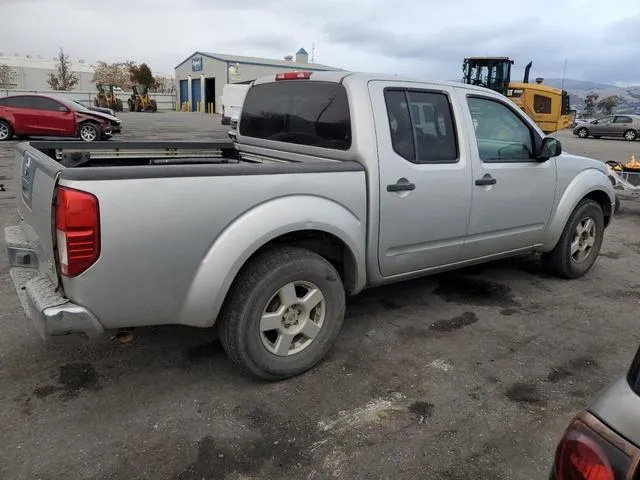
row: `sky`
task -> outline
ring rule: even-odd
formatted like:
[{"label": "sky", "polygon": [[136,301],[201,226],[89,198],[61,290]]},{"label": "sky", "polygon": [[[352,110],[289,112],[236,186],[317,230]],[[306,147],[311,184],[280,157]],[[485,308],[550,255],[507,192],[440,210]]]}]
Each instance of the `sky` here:
[{"label": "sky", "polygon": [[462,60],[469,56],[508,56],[515,60],[514,80],[519,79],[526,64],[533,60],[531,77],[568,78],[606,83],[640,84],[640,72],[637,62],[640,57],[640,4],[639,0],[616,0],[608,5],[602,0],[397,0],[172,0],[95,1],[85,0],[0,0],[0,53],[53,57],[60,46],[73,58],[90,62],[132,60],[149,63],[153,71],[172,74],[175,66],[196,51],[223,53],[281,59],[303,47],[310,53],[314,44],[314,62],[350,70],[403,75],[438,80],[459,80],[462,75]]}]

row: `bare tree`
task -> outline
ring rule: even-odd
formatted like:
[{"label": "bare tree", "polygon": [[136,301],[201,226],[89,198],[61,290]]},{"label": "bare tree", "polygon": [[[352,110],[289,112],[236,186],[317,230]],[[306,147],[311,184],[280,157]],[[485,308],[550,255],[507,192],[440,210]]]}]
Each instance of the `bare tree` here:
[{"label": "bare tree", "polygon": [[9,66],[5,64],[0,64],[0,88],[15,88],[17,85],[17,73]]},{"label": "bare tree", "polygon": [[94,70],[92,81],[97,84],[110,85],[124,89],[130,88],[132,83],[130,79],[129,65],[125,62],[118,62],[110,64],[103,61],[98,61]]},{"label": "bare tree", "polygon": [[66,91],[71,90],[76,86],[79,80],[75,74],[71,70],[71,63],[68,56],[64,54],[63,48],[61,48],[56,62],[56,73],[49,73],[48,84],[54,90]]},{"label": "bare tree", "polygon": [[175,82],[173,78],[162,76],[154,76],[155,82],[153,86],[153,91],[159,93],[171,93],[171,94],[175,93]]}]

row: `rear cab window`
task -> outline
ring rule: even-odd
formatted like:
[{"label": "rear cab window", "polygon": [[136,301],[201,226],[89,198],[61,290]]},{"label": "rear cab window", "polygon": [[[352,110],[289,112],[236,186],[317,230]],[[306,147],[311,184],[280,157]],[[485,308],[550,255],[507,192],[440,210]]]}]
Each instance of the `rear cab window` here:
[{"label": "rear cab window", "polygon": [[352,139],[350,113],[346,89],[339,83],[304,80],[285,80],[269,83],[253,85],[247,93],[242,110],[240,122],[240,136],[338,150],[347,150],[351,147]]},{"label": "rear cab window", "polygon": [[0,98],[0,106],[4,107],[15,108],[21,108],[28,109],[32,108],[31,96],[11,96],[9,97]]}]

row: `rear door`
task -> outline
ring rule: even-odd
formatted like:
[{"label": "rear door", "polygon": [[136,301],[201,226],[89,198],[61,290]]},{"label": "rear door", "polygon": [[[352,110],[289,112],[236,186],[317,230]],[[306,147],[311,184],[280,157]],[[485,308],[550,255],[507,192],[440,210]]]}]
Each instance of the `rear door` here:
[{"label": "rear door", "polygon": [[31,107],[30,96],[22,95],[17,96],[13,96],[3,99],[3,107],[6,108],[7,112],[13,119],[15,132],[19,134],[31,134],[36,127],[33,123],[33,119],[31,115]]},{"label": "rear door", "polygon": [[32,108],[40,130],[40,134],[52,136],[75,136],[75,120],[74,113],[68,108],[61,103],[51,98],[34,96],[31,99]]},{"label": "rear door", "polygon": [[526,120],[522,111],[498,97],[461,91],[469,107],[466,113],[473,144],[473,195],[468,236],[463,251],[463,259],[468,260],[506,253],[539,244],[550,217],[555,198],[556,182],[556,168],[555,157],[541,163],[534,159],[534,147],[538,133]]},{"label": "rear door", "polygon": [[461,112],[458,105],[452,101],[453,88],[438,86],[432,88],[394,82],[375,81],[369,84],[374,116],[379,162],[379,264],[382,275],[387,277],[426,270],[458,261],[468,226],[471,200],[470,174],[471,170],[468,146],[462,139],[460,125]]},{"label": "rear door", "polygon": [[631,117],[627,116],[623,116],[617,115],[614,119],[612,125],[612,134],[616,136],[623,136],[627,130],[633,129],[633,121]]}]

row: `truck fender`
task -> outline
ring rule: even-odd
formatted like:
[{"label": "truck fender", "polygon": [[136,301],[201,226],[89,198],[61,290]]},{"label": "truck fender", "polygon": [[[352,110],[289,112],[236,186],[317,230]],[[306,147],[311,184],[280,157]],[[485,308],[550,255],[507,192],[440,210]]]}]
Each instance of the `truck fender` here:
[{"label": "truck fender", "polygon": [[240,270],[252,255],[271,240],[292,232],[307,230],[316,230],[330,234],[340,239],[350,251],[355,263],[355,292],[364,289],[366,280],[365,259],[366,223],[345,207],[327,198],[307,195],[292,195],[271,200],[253,207],[239,216],[220,233],[206,253],[196,273],[188,291],[180,316],[179,323],[199,327],[209,327],[214,324],[230,287]]},{"label": "truck fender", "polygon": [[613,212],[615,203],[615,194],[611,183],[606,174],[596,168],[584,170],[574,177],[562,194],[546,230],[543,252],[551,251],[558,242],[566,224],[570,216],[580,201],[586,197],[592,195],[596,192],[607,195],[610,205],[604,209],[605,216],[611,216]]}]

